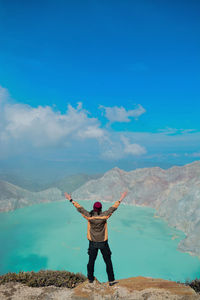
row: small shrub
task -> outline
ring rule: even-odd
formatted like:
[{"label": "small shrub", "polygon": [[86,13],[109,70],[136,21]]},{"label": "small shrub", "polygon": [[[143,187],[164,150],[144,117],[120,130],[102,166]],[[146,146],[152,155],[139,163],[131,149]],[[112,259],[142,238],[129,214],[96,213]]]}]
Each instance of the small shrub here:
[{"label": "small shrub", "polygon": [[196,280],[188,281],[184,284],[188,285],[196,291],[194,292],[200,293],[200,279],[194,279]]},{"label": "small shrub", "polygon": [[32,272],[34,271],[29,272],[9,273],[0,276],[0,284],[4,284],[4,283],[12,281],[13,282],[19,282],[27,285],[31,287],[41,287],[53,285],[58,287],[62,287],[73,288],[87,279],[83,274],[79,273],[77,273],[77,274],[65,271],[40,270],[42,271],[36,272]]}]

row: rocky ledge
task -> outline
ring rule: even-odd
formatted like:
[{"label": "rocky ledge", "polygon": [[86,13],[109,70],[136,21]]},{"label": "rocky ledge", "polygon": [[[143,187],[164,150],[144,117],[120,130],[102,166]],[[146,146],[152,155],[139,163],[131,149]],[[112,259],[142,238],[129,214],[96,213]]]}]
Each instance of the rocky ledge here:
[{"label": "rocky ledge", "polygon": [[72,289],[52,286],[44,287],[29,287],[23,284],[12,282],[0,285],[0,300],[31,300],[35,299],[42,300],[82,300],[86,299],[91,300],[101,300],[105,299],[110,300],[114,299],[135,300],[163,300],[167,299],[176,300],[195,300],[200,299],[200,295],[196,293],[193,289],[188,286],[171,281],[161,279],[157,279],[141,277],[133,277],[131,278],[118,280],[116,284],[111,287],[106,283],[101,283],[96,280],[92,284],[87,281],[84,282]]}]

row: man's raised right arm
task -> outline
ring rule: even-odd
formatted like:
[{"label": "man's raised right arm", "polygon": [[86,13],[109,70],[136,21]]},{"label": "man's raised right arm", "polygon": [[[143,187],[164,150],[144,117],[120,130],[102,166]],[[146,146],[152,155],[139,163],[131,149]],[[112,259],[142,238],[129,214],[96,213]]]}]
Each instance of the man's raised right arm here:
[{"label": "man's raised right arm", "polygon": [[126,191],[122,193],[120,199],[115,202],[108,210],[104,212],[104,214],[110,217],[115,210],[117,209],[121,202],[126,196],[127,195],[127,191]]}]

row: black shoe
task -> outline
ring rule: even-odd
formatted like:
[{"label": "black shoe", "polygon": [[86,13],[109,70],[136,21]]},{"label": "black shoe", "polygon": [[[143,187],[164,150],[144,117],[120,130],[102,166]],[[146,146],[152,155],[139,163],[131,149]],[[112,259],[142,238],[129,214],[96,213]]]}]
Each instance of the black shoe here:
[{"label": "black shoe", "polygon": [[116,281],[110,281],[109,284],[109,286],[113,286],[115,284],[119,282]]},{"label": "black shoe", "polygon": [[89,283],[93,283],[94,282],[94,278],[93,280],[89,280],[88,278]]}]

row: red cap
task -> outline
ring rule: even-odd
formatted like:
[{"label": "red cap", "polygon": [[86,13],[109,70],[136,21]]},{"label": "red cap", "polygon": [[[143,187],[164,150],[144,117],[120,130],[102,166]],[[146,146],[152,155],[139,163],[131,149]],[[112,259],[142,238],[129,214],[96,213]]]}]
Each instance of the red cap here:
[{"label": "red cap", "polygon": [[102,204],[99,202],[95,202],[93,206],[94,211],[98,211],[102,208]]}]

